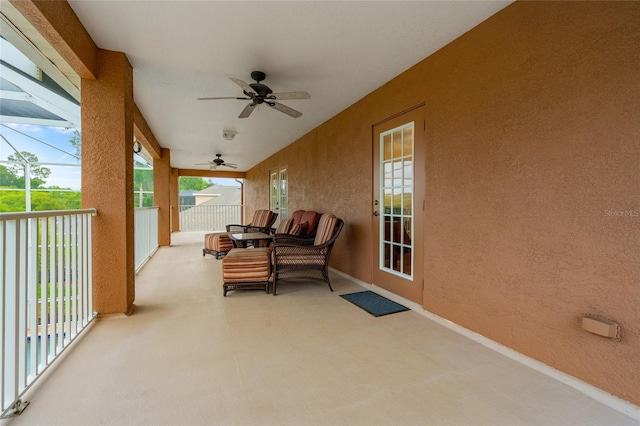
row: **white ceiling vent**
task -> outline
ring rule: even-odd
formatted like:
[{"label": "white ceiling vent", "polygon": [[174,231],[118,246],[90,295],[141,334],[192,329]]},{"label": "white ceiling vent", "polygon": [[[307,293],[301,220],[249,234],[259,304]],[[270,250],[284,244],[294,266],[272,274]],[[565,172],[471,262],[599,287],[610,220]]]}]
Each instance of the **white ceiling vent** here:
[{"label": "white ceiling vent", "polygon": [[224,130],[222,131],[223,139],[227,141],[232,141],[237,133],[236,131],[230,130]]}]

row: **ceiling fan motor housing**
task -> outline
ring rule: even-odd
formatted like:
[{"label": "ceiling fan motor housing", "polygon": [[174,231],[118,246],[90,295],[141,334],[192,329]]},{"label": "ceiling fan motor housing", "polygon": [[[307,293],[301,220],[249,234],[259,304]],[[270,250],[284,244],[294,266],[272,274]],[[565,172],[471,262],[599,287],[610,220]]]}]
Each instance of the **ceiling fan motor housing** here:
[{"label": "ceiling fan motor housing", "polygon": [[[266,97],[273,92],[272,91],[268,86],[258,83],[253,83],[248,85],[257,93],[258,96],[255,96],[253,99],[258,102],[255,103],[261,103],[263,102],[265,97]],[[245,95],[250,96],[246,91],[245,93],[244,91]]]},{"label": "ceiling fan motor housing", "polygon": [[251,74],[251,78],[257,82],[258,84],[259,82],[265,80],[266,76],[267,75],[263,72],[259,71],[252,71]]},{"label": "ceiling fan motor housing", "polygon": [[251,78],[257,82],[248,85],[257,93],[257,96],[252,96],[244,90],[244,94],[250,97],[252,97],[255,104],[260,104],[264,102],[264,98],[273,92],[269,87],[259,82],[263,81],[266,77],[266,73],[259,71],[251,71]]}]

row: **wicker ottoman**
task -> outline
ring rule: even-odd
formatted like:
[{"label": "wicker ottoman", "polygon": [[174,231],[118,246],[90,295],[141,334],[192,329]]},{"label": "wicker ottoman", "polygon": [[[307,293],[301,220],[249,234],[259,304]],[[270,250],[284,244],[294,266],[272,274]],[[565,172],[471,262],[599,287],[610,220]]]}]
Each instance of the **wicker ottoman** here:
[{"label": "wicker ottoman", "polygon": [[264,289],[266,293],[269,293],[269,278],[271,274],[270,249],[266,247],[262,248],[235,248],[229,251],[222,261],[223,285],[223,295],[226,296],[228,290],[247,289]]},{"label": "wicker ottoman", "polygon": [[220,232],[214,233],[205,234],[204,240],[203,257],[206,254],[210,254],[215,255],[216,259],[220,259],[226,255],[233,247],[233,244],[231,240],[228,235],[228,232]]}]

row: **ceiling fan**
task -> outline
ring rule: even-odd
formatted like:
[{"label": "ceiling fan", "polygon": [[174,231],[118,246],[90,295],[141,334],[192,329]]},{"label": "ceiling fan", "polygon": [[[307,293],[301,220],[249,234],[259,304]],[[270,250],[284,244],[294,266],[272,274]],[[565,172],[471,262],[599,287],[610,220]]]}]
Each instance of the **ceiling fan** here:
[{"label": "ceiling fan", "polygon": [[291,92],[273,93],[269,87],[260,83],[266,76],[265,72],[257,71],[252,71],[251,78],[257,82],[248,84],[242,80],[234,78],[230,79],[242,88],[244,94],[248,97],[210,97],[198,98],[198,100],[214,100],[227,99],[248,100],[252,101],[240,112],[239,118],[248,118],[257,105],[265,104],[294,118],[300,117],[302,113],[280,103],[276,100],[310,99],[309,93],[302,91]]},{"label": "ceiling fan", "polygon": [[205,163],[196,163],[196,165],[209,165],[210,169],[211,170],[215,170],[220,167],[228,167],[234,169],[238,167],[237,164],[231,163],[226,163],[221,157],[222,154],[215,154],[217,158],[213,160],[209,161]]}]

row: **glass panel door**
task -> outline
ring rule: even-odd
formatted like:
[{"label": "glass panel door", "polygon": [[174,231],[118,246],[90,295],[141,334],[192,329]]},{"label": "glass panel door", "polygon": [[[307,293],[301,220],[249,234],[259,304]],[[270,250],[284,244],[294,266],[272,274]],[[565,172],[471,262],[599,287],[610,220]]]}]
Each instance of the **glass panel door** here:
[{"label": "glass panel door", "polygon": [[372,228],[373,284],[418,303],[422,302],[424,260],[423,255],[424,237],[423,233],[425,196],[425,143],[424,106],[419,106],[373,126],[373,189]]},{"label": "glass panel door", "polygon": [[270,210],[276,212],[278,211],[279,198],[278,177],[278,172],[270,172]]},{"label": "glass panel door", "polygon": [[287,171],[286,167],[270,172],[270,208],[273,212],[278,213],[277,223],[282,220],[287,218],[288,186]]},{"label": "glass panel door", "polygon": [[409,123],[380,134],[381,170],[380,194],[382,219],[380,223],[380,268],[388,272],[411,278],[413,261],[413,192],[413,139],[414,123]]},{"label": "glass panel door", "polygon": [[280,191],[279,198],[279,219],[282,220],[287,218],[287,200],[288,196],[287,185],[288,184],[287,177],[287,170],[282,168],[279,172],[279,187]]}]

